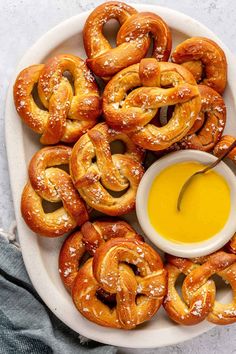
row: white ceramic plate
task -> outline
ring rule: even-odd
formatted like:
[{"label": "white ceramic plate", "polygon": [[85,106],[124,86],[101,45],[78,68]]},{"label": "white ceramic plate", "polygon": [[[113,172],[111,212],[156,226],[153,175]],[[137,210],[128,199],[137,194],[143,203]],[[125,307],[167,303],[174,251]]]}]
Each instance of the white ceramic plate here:
[{"label": "white ceramic plate", "polygon": [[[213,327],[208,321],[192,327],[179,326],[170,321],[162,309],[157,314],[151,321],[134,330],[129,331],[106,328],[97,325],[86,320],[75,308],[68,293],[61,282],[57,269],[58,255],[63,239],[49,239],[36,236],[24,223],[20,213],[20,201],[22,189],[27,179],[27,165],[34,152],[40,148],[38,137],[22,123],[15,111],[12,94],[12,85],[10,85],[6,106],[6,140],[11,184],[20,242],[26,267],[31,280],[39,295],[54,314],[75,331],[87,337],[97,341],[118,346],[137,348],[151,348],[175,344],[189,339],[199,335]],[[229,67],[229,83],[224,95],[228,110],[228,119],[226,131],[236,135],[236,109],[234,92],[236,92],[235,80],[236,74],[236,63],[229,51],[211,31],[193,19],[178,12],[163,7],[134,4],[139,11],[151,11],[161,15],[171,28],[173,37],[173,47],[188,37],[195,36],[206,36],[218,42],[224,50],[227,56]],[[16,70],[16,75],[23,68],[33,64],[44,62],[46,58],[55,54],[65,52],[76,54],[84,58],[86,57],[83,47],[82,34],[83,26],[89,13],[87,12],[75,16],[60,24],[44,35],[24,56]],[[112,21],[106,27],[107,32],[114,32],[117,27],[116,22]],[[219,297],[226,301],[230,294],[226,291],[222,291]],[[136,228],[137,222],[134,215],[127,218]]]}]

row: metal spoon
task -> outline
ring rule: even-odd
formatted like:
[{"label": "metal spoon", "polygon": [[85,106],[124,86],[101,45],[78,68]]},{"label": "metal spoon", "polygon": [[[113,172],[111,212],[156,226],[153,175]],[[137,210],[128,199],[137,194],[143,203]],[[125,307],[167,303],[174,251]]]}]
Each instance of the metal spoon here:
[{"label": "metal spoon", "polygon": [[225,158],[229,153],[232,149],[236,147],[236,139],[225,151],[218,159],[209,165],[202,169],[196,172],[188,178],[184,184],[183,185],[179,194],[177,202],[177,210],[180,211],[181,202],[184,194],[187,188],[193,179],[196,175],[203,174],[212,169],[221,162],[221,160]]}]

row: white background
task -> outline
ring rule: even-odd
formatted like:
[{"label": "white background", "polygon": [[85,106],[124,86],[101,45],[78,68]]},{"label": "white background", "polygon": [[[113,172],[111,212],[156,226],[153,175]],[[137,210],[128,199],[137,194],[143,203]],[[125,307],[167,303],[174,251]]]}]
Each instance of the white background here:
[{"label": "white background", "polygon": [[[63,20],[78,13],[95,7],[103,1],[69,0],[0,0],[0,118],[0,228],[8,229],[11,222],[14,218],[14,213],[10,189],[4,137],[4,109],[6,93],[9,82],[17,64],[27,49],[42,35],[51,28]],[[207,0],[203,1],[197,0],[137,0],[132,3],[146,3],[160,5],[175,9],[189,15],[203,23],[216,33],[223,42],[236,54],[236,2],[233,0]],[[126,353],[130,352],[143,354],[160,353],[166,354],[175,353],[219,353],[226,354],[236,353],[236,325],[218,327],[195,339],[175,346],[152,350],[137,350],[133,351],[129,350],[122,350],[119,352]],[[143,338],[144,344],[145,347],[145,338]],[[129,0],[125,1],[130,4]]]}]

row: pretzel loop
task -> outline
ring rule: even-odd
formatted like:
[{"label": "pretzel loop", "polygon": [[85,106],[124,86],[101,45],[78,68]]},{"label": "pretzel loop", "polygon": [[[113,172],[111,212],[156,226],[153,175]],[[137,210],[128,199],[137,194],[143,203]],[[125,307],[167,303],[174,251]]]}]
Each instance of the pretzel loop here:
[{"label": "pretzel loop", "polygon": [[[86,134],[80,138],[73,148],[70,164],[71,176],[76,187],[83,198],[91,207],[106,214],[115,216],[126,213],[134,207],[136,191],[140,180],[143,174],[143,170],[141,163],[143,153],[141,149],[137,148],[125,134],[109,129],[105,123],[100,123]],[[123,141],[126,146],[126,152],[123,154],[111,154],[110,143],[117,140]],[[109,190],[119,192],[124,192],[122,196],[113,197]]]},{"label": "pretzel loop", "polygon": [[[227,253],[223,251],[219,251],[211,255],[196,260],[196,263],[186,259],[176,258],[178,257],[168,256],[168,263],[166,267],[168,274],[168,292],[163,304],[165,309],[170,317],[176,322],[186,325],[191,325],[196,324],[207,318],[208,320],[217,324],[226,324],[236,322],[236,298],[235,294],[236,284],[235,280],[236,260],[236,255]],[[214,281],[208,278],[215,274],[220,276],[225,280],[229,282],[232,287],[234,295],[233,301],[228,304],[221,304],[215,300],[216,290]],[[183,301],[179,296],[175,287],[175,283],[178,277],[183,272],[186,276],[182,286]]]},{"label": "pretzel loop", "polygon": [[[92,262],[87,262],[81,269],[75,281],[72,292],[72,296],[76,306],[83,315],[94,322],[106,326],[117,328],[124,328],[129,329],[151,318],[160,307],[166,291],[166,274],[161,260],[157,253],[148,245],[137,240],[117,238],[110,240],[98,248],[95,254]],[[108,307],[99,301],[95,294],[100,286],[109,293],[116,294],[116,306],[108,311]],[[132,264],[136,266],[140,274],[136,276],[132,269],[128,264]],[[86,281],[87,287],[85,285]]]},{"label": "pretzel loop", "polygon": [[[65,171],[54,166],[68,164],[71,153],[71,148],[59,145],[57,146],[44,148],[38,151],[33,157],[29,166],[29,181],[23,191],[21,203],[21,209],[23,217],[30,228],[35,232],[48,237],[57,237],[69,231],[88,220],[88,214],[86,208],[78,193],[73,185],[71,178]],[[43,199],[53,203],[62,201],[63,206],[52,212],[45,212],[42,203]]]},{"label": "pretzel loop", "polygon": [[[161,61],[167,61],[169,57],[172,43],[171,38],[171,33],[165,22],[157,15],[153,13],[139,13],[133,8],[123,3],[117,2],[109,2],[99,6],[91,13],[86,22],[83,33],[85,49],[88,57],[87,62],[88,66],[92,69],[95,74],[107,80],[111,76],[130,65],[137,63],[145,56],[150,45],[150,33],[154,40],[154,44],[152,56]],[[113,48],[106,39],[103,34],[103,27],[110,19],[114,19],[118,20],[121,26],[117,35],[117,47]]]},{"label": "pretzel loop", "polygon": [[[37,65],[26,68],[17,77],[14,87],[14,98],[17,111],[26,124],[37,133],[42,134],[40,142],[44,144],[54,144],[60,141],[69,142],[74,142],[86,131],[95,125],[100,112],[100,101],[98,89],[95,80],[83,61],[78,57],[68,54],[66,55],[58,55],[48,60],[45,65]],[[34,86],[37,85],[38,94],[41,104],[39,104],[34,96]],[[74,92],[73,92],[71,80],[73,82]],[[69,73],[72,78],[68,77]]]},{"label": "pretzel loop", "polygon": [[[158,62],[154,59],[143,59],[140,63],[129,67],[123,70],[111,79],[104,90],[103,107],[106,120],[111,127],[128,133],[133,141],[140,146],[146,149],[153,150],[162,150],[170,146],[185,136],[193,125],[200,111],[200,96],[198,88],[194,79],[190,73],[185,69],[178,65],[170,63]],[[167,105],[176,105],[173,114],[169,122],[163,127],[157,127],[150,123],[157,113],[159,108]],[[134,90],[127,95],[127,91]],[[142,86],[143,83],[148,86]]]}]

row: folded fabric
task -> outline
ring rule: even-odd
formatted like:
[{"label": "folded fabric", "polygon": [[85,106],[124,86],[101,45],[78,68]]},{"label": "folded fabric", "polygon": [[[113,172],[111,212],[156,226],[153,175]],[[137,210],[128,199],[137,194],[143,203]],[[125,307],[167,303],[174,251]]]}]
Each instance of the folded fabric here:
[{"label": "folded fabric", "polygon": [[8,241],[4,236],[0,234],[0,354],[17,353],[17,354],[54,353],[72,354],[79,353],[86,353],[107,354],[118,353],[115,347],[103,345],[97,342],[89,341],[83,344],[83,338],[63,324],[45,305],[36,292],[32,285],[25,269],[20,249]]}]

